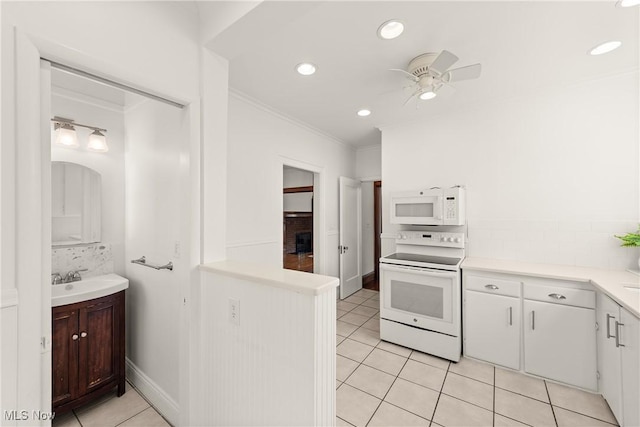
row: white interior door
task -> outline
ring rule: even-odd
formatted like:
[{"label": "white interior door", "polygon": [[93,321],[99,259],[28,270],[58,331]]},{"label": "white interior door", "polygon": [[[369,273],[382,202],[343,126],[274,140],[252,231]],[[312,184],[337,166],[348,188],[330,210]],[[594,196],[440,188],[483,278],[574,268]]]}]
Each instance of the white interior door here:
[{"label": "white interior door", "polygon": [[340,185],[340,240],[339,245],[340,261],[340,297],[342,300],[362,288],[361,255],[361,182],[356,180],[344,177],[340,177],[339,181]]}]

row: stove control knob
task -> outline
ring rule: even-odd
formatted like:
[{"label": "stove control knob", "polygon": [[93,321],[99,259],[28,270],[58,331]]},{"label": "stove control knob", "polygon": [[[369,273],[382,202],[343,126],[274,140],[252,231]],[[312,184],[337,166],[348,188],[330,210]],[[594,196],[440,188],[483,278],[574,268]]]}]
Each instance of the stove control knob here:
[{"label": "stove control knob", "polygon": [[440,241],[443,242],[447,241],[446,240],[446,237],[440,237]]},{"label": "stove control knob", "polygon": [[407,239],[407,235],[402,235],[402,239]]},{"label": "stove control knob", "polygon": [[452,237],[448,237],[447,240],[449,242],[453,242],[453,238]]},{"label": "stove control knob", "polygon": [[402,234],[398,234],[397,237],[397,239],[402,239]]},{"label": "stove control knob", "polygon": [[459,238],[455,238],[455,240],[453,240],[457,243],[460,243],[461,241],[461,239]]}]

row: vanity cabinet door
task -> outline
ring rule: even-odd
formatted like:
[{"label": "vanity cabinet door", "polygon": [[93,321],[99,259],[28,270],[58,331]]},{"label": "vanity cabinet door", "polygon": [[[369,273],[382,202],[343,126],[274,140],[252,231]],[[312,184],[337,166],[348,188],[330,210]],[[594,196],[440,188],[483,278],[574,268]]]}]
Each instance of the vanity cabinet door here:
[{"label": "vanity cabinet door", "polygon": [[621,350],[622,368],[623,418],[623,422],[624,426],[640,426],[640,420],[640,319],[634,316],[625,309],[621,307],[620,312],[620,323],[616,328],[619,335],[618,344]]},{"label": "vanity cabinet door", "polygon": [[86,394],[118,378],[120,369],[119,359],[120,349],[120,311],[123,309],[118,302],[118,294],[98,299],[83,307],[79,311],[79,360],[78,381],[80,394]]},{"label": "vanity cabinet door", "polygon": [[77,309],[62,306],[53,308],[52,314],[52,404],[54,407],[65,403],[74,399],[78,396],[77,378],[78,354],[78,313]]}]

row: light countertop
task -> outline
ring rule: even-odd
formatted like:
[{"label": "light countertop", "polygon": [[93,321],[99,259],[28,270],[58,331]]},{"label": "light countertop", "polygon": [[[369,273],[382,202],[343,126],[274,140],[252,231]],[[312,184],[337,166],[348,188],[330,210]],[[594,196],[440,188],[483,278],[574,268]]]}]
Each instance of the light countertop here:
[{"label": "light countertop", "polygon": [[485,258],[468,257],[464,259],[461,266],[463,270],[470,270],[494,272],[545,278],[589,283],[599,290],[603,292],[637,317],[640,318],[640,290],[632,290],[625,287],[640,287],[640,277],[630,272],[621,270],[612,270],[562,265],[544,264]]},{"label": "light countertop", "polygon": [[270,286],[288,289],[292,291],[313,295],[320,295],[339,285],[339,279],[335,277],[314,274],[291,270],[264,264],[227,260],[200,264],[200,270],[242,279]]}]

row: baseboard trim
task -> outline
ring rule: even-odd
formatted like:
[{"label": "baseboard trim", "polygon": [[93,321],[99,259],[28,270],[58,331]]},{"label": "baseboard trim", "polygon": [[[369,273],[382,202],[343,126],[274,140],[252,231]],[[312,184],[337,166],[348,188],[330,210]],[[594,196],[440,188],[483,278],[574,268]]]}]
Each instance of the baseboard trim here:
[{"label": "baseboard trim", "polygon": [[362,277],[362,282],[363,286],[364,286],[375,281],[375,271],[373,271],[363,276]]},{"label": "baseboard trim", "polygon": [[161,388],[143,372],[128,358],[125,359],[126,369],[126,377],[153,406],[156,410],[174,426],[179,425],[179,420],[180,408],[177,402],[174,400]]}]

